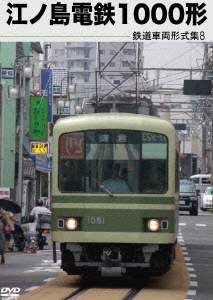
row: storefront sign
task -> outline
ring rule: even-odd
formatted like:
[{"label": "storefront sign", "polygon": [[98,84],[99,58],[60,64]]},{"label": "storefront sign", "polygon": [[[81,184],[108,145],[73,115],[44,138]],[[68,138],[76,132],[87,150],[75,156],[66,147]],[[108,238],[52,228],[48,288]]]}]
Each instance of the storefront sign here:
[{"label": "storefront sign", "polygon": [[0,198],[10,198],[10,188],[8,187],[0,187]]},{"label": "storefront sign", "polygon": [[43,140],[43,141],[47,139],[47,117],[48,113],[47,108],[47,97],[43,96],[42,97],[38,96],[31,96],[30,101],[30,139],[33,140]]},{"label": "storefront sign", "polygon": [[48,154],[49,152],[49,143],[45,143],[31,142],[30,151],[31,154]]}]

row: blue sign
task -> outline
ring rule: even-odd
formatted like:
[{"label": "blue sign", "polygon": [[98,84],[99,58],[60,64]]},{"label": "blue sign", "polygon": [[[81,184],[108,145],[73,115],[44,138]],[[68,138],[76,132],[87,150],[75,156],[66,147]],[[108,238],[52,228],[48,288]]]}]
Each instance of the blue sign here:
[{"label": "blue sign", "polygon": [[45,172],[51,172],[52,170],[52,163],[50,159],[49,155],[41,154],[37,154],[39,155],[32,155],[29,157],[33,160],[35,167],[36,171]]},{"label": "blue sign", "polygon": [[53,121],[53,115],[52,111],[53,107],[53,80],[52,69],[41,69],[41,73],[40,80],[41,80],[40,87],[40,95],[43,96],[47,96],[48,98],[48,122],[52,123]]}]

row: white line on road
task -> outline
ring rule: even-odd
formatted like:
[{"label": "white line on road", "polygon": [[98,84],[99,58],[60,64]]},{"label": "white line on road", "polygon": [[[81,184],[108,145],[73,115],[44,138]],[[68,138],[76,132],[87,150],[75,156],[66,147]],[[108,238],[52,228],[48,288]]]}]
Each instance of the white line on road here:
[{"label": "white line on road", "polygon": [[187,295],[194,296],[196,295],[196,290],[188,290]]},{"label": "white line on road", "polygon": [[190,281],[190,286],[193,287],[191,286],[197,287],[198,286],[198,282],[196,281]]},{"label": "white line on road", "polygon": [[196,274],[189,273],[189,277],[192,278],[196,278],[197,277]]},{"label": "white line on road", "polygon": [[24,291],[29,291],[36,290],[34,289],[41,287],[39,286],[33,286],[29,288]]}]

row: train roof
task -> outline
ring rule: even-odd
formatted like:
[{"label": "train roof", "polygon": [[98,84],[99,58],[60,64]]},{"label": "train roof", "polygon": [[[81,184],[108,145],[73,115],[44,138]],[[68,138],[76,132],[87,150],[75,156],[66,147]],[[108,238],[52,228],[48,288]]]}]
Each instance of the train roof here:
[{"label": "train roof", "polygon": [[172,123],[168,120],[157,117],[144,115],[140,114],[124,113],[98,113],[94,114],[85,114],[77,115],[59,119],[56,123],[54,127],[54,131],[60,134],[67,131],[67,132],[79,130],[85,130],[85,126],[87,130],[100,129],[118,129],[141,130],[155,132],[160,132],[165,135],[174,134],[175,129]]}]

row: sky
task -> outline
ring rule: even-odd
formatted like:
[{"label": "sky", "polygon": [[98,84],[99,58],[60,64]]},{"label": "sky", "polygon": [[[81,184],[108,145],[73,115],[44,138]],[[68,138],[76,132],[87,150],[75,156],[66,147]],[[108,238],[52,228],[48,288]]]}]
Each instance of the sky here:
[{"label": "sky", "polygon": [[[204,53],[204,43],[196,42],[197,43],[173,42],[144,42],[144,68],[150,68],[202,68]],[[183,83],[183,79],[189,79],[190,74],[189,72],[177,71],[174,72],[170,71],[165,72],[161,71],[160,73],[161,83],[164,87],[168,86],[172,87],[177,85],[181,87]],[[192,73],[192,79],[202,79],[202,72]],[[151,79],[156,78],[156,72],[148,71],[148,78]]]}]

